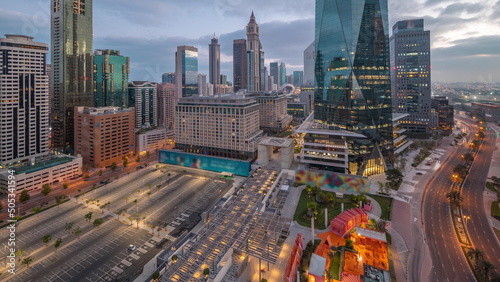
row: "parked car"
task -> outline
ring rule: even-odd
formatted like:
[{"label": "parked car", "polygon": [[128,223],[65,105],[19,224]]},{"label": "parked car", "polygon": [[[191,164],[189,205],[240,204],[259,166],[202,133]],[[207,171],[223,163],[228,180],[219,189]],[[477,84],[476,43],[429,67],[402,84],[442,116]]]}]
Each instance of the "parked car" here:
[{"label": "parked car", "polygon": [[129,244],[128,250],[133,251],[134,251],[136,250],[136,246],[131,244],[130,246]]}]

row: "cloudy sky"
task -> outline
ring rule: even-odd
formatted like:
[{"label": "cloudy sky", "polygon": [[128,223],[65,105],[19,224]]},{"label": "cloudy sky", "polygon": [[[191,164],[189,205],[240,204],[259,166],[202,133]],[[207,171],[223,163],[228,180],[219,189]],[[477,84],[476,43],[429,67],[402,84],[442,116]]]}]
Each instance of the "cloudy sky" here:
[{"label": "cloudy sky", "polygon": [[[289,75],[294,70],[302,70],[304,49],[314,40],[314,0],[142,0],[94,0],[94,49],[117,49],[131,58],[131,80],[161,81],[161,73],[175,71],[174,56],[177,45],[193,45],[199,49],[199,72],[208,74],[208,43],[215,32],[221,45],[221,73],[228,75],[228,80],[232,80],[232,43],[234,39],[245,38],[245,27],[253,9],[260,28],[262,44],[265,52],[266,64],[273,61],[286,62]],[[462,81],[467,82],[500,82],[500,0],[389,0],[390,26],[400,19],[425,18],[425,28],[431,31],[433,81],[448,82]],[[22,34],[34,36],[36,41],[50,43],[50,0],[0,0],[0,34]]]}]

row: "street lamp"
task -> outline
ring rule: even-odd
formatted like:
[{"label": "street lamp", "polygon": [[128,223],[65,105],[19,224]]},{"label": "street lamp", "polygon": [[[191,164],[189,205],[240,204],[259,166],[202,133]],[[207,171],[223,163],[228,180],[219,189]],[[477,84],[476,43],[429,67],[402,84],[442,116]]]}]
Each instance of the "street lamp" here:
[{"label": "street lamp", "polygon": [[472,217],[465,215],[463,215],[463,217],[465,220],[465,224],[467,227],[467,221]]}]

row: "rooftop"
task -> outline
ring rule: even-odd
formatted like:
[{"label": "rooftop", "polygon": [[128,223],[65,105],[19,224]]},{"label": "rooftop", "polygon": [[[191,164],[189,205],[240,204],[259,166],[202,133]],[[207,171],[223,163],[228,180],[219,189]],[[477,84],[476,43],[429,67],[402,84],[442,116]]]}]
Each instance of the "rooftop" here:
[{"label": "rooftop", "polygon": [[63,157],[55,157],[38,162],[37,162],[33,165],[25,165],[17,167],[13,167],[14,170],[16,175],[24,173],[28,174],[41,170],[56,166],[66,163],[70,162],[75,158],[73,157],[65,156]]},{"label": "rooftop", "polygon": [[358,133],[352,131],[344,130],[337,126],[320,123],[314,119],[314,113],[313,111],[299,127],[296,132],[299,133],[309,133],[329,135],[343,136],[361,138],[366,138],[366,136],[362,134]]}]

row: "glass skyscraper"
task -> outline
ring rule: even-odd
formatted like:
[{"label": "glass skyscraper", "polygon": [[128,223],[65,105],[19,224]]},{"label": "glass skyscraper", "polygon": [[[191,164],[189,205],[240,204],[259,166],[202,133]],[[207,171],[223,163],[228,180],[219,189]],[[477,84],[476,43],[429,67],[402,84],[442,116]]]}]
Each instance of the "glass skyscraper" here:
[{"label": "glass skyscraper", "polygon": [[[391,166],[393,159],[392,112],[391,99],[388,18],[387,0],[316,0],[315,35],[315,119],[321,124],[328,126],[332,130],[355,133],[340,135],[334,137],[346,141],[348,150],[348,174],[369,175],[381,173]],[[358,137],[363,134],[366,138]]]},{"label": "glass skyscraper", "polygon": [[198,49],[192,46],[178,46],[176,54],[176,83],[178,91],[178,97],[188,97],[194,95],[198,95]]},{"label": "glass skyscraper", "polygon": [[72,153],[74,136],[74,106],[94,106],[93,91],[93,66],[92,47],[93,41],[92,36],[93,32],[92,19],[92,0],[51,0],[51,32],[52,74],[51,81],[54,99],[52,113],[53,117],[52,128],[52,143],[54,147]]},{"label": "glass skyscraper", "polygon": [[127,57],[121,56],[119,50],[96,50],[94,54],[94,91],[95,107],[102,107],[112,106],[117,107],[128,107],[128,77],[130,72],[129,69],[129,58]]}]

